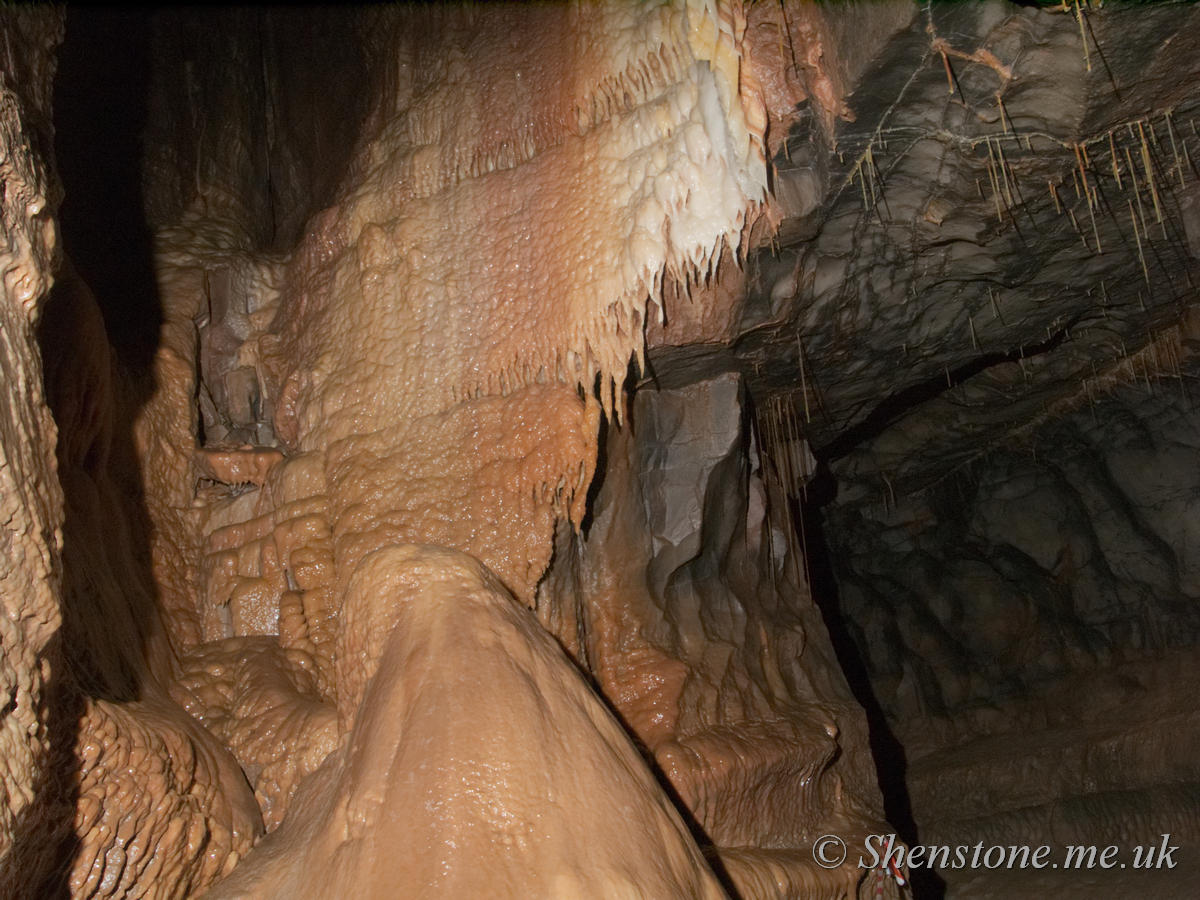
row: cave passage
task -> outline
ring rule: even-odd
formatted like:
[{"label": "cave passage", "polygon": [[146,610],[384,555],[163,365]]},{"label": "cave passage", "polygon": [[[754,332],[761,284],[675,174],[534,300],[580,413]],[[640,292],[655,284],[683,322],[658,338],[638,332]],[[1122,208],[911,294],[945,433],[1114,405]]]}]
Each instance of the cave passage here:
[{"label": "cave passage", "polygon": [[[5,250],[1,390],[0,688],[0,898],[394,896],[402,883],[424,897],[613,896],[749,900],[1193,897],[1200,875],[1200,642],[1200,311],[1200,9],[1188,3],[656,3],[417,5],[390,8],[3,9],[0,105]],[[904,848],[1046,847],[1053,866],[857,865],[869,838],[892,833]],[[1094,848],[1104,864],[1068,865],[1068,850]],[[833,834],[848,854],[829,865],[820,841]]]}]

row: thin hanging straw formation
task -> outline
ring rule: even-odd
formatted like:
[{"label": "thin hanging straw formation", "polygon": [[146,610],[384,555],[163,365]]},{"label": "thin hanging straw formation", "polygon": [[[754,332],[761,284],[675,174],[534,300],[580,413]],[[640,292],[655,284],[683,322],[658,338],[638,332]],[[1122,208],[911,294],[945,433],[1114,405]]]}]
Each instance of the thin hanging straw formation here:
[{"label": "thin hanging straw formation", "polygon": [[[1070,173],[1076,199],[1072,202],[1060,188],[1065,177],[1047,180],[1047,188],[1057,213],[1066,216],[1085,247],[1098,254],[1104,253],[1100,225],[1106,216],[1124,239],[1126,226],[1132,228],[1134,240],[1125,245],[1135,252],[1145,280],[1150,283],[1149,260],[1151,254],[1163,265],[1148,226],[1157,223],[1162,233],[1156,238],[1169,243],[1182,260],[1187,252],[1181,245],[1180,228],[1169,225],[1171,203],[1179,204],[1174,192],[1187,188],[1186,171],[1192,169],[1188,140],[1197,138],[1193,121],[1191,138],[1176,126],[1174,109],[1163,114],[1161,122],[1146,118],[1126,122],[1094,138],[1062,146],[1075,157]],[[998,217],[1009,194],[1008,179],[1014,174],[1001,155],[999,134],[982,138],[988,145],[988,169]],[[1127,224],[1118,216],[1120,201],[1113,202],[1113,191],[1123,196],[1129,215]],[[1079,201],[1087,205],[1088,219],[1083,221]],[[1156,125],[1166,129],[1166,139],[1159,140]],[[1089,224],[1090,242],[1081,223]],[[1101,162],[1106,152],[1109,160]]]}]

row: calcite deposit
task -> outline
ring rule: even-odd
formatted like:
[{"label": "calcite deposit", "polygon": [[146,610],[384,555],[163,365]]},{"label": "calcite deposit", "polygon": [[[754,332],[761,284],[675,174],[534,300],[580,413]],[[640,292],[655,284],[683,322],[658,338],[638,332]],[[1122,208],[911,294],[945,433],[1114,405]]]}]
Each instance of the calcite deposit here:
[{"label": "calcite deposit", "polygon": [[[263,245],[252,198],[237,193],[247,156],[235,140],[183,190],[151,176],[150,210],[177,209],[156,223],[162,329],[150,381],[138,381],[109,356],[89,290],[64,260],[62,286],[45,310],[42,339],[68,517],[63,645],[71,648],[79,714],[78,847],[63,856],[72,893],[84,896],[194,896],[227,875],[214,896],[387,895],[399,880],[431,895],[720,896],[734,883],[760,896],[855,892],[861,872],[820,870],[803,856],[817,829],[882,827],[861,718],[843,680],[809,679],[801,659],[826,638],[806,598],[792,530],[770,510],[764,479],[739,463],[745,422],[738,380],[721,380],[712,410],[729,437],[698,470],[687,456],[671,467],[700,488],[682,527],[698,528],[706,495],[754,496],[739,512],[751,545],[733,575],[724,637],[759,655],[749,666],[695,646],[690,624],[637,650],[623,633],[665,598],[612,590],[659,548],[642,524],[612,533],[603,495],[588,513],[603,419],[614,459],[635,428],[623,385],[630,362],[644,370],[644,327],[670,303],[705,302],[700,283],[743,259],[767,204],[766,115],[739,5],[677,4],[412,9],[364,16],[375,89],[340,186],[288,248]],[[770,570],[772,598],[798,612],[770,623],[734,610],[758,602]],[[168,131],[150,157],[190,152]],[[725,479],[705,489],[709,464],[727,458]],[[572,586],[569,556],[595,577]],[[581,616],[573,635],[560,628],[571,609]]]},{"label": "calcite deposit", "polygon": [[[464,562],[411,546],[432,544],[463,551],[483,562],[488,611],[522,599],[553,628],[567,606],[583,606],[597,641],[628,643],[614,617],[633,596],[537,588],[553,558],[573,554],[595,468],[601,414],[627,435],[629,412],[618,388],[631,357],[641,358],[647,310],[665,303],[663,284],[685,285],[746,251],[742,243],[765,203],[765,116],[754,80],[740,75],[745,22],[738,8],[613,6],[553,9],[424,10],[375,24],[395,42],[388,58],[402,76],[381,95],[338,203],[319,213],[289,260],[237,261],[189,235],[207,227],[197,206],[190,231],[171,232],[171,272],[195,271],[178,300],[201,312],[200,391],[212,401],[205,428],[218,430],[195,457],[210,479],[228,486],[205,494],[199,612],[204,645],[190,653],[177,697],[226,740],[250,774],[274,832],[227,890],[277,897],[349,884],[369,895],[401,876],[430,892],[477,893],[480,874],[502,892],[695,896],[722,892],[677,814],[607,710],[578,696],[584,685],[530,619],[502,625],[457,596],[468,588],[416,590]],[[871,791],[842,794],[841,781],[870,784],[865,735],[844,682],[825,701],[785,659],[751,667],[775,702],[718,698],[760,690],[746,671],[741,688],[719,689],[705,677],[681,698],[682,682],[636,698],[608,679],[631,668],[650,684],[669,666],[720,674],[718,658],[656,661],[628,644],[621,655],[579,652],[568,633],[559,633],[714,842],[742,849],[721,870],[754,891],[853,890],[859,872],[825,874],[801,857],[766,850],[807,845],[819,823],[865,829],[878,818]],[[389,814],[422,839],[375,826],[346,837],[335,824],[360,792],[382,797]],[[458,633],[491,635],[485,647],[437,650],[467,698],[441,699],[427,655]],[[225,447],[236,428],[255,435],[266,422],[285,458]],[[557,796],[587,810],[591,853],[567,865],[575,821]],[[780,644],[759,625],[752,638],[763,655],[800,650],[805,628],[797,621]],[[626,567],[635,559],[595,536],[585,541],[598,565]],[[457,799],[442,779],[482,770],[490,782]],[[331,861],[326,888],[295,867],[314,856]],[[515,684],[491,670],[496,653],[523,666]],[[513,739],[495,737],[484,710],[504,710]],[[713,707],[683,724],[669,711],[682,701]],[[445,760],[428,776],[415,777],[417,749]],[[840,746],[854,746],[855,762],[827,772]],[[794,558],[783,596],[804,596]],[[373,846],[410,845],[411,853],[381,858]],[[426,737],[418,721],[453,716]],[[717,414],[740,417],[727,392]],[[655,858],[668,869],[638,875]],[[839,745],[839,719],[854,738]]]},{"label": "calcite deposit", "polygon": [[920,844],[1143,844],[1169,833],[1184,865],[1112,881],[1113,895],[1187,896],[1200,845],[1197,668],[1196,448],[1200,16],[1190,5],[617,1],[106,13],[21,7],[0,11],[0,258],[0,898],[454,897],[805,900],[1062,897],[1097,886],[1066,872],[921,871],[857,863],[870,834]]},{"label": "calcite deposit", "polygon": [[13,11],[6,13],[5,30],[28,41],[20,62],[41,76],[23,98],[6,84],[0,96],[0,153],[3,157],[3,295],[0,305],[0,494],[3,524],[0,528],[0,597],[4,611],[0,618],[0,681],[4,702],[0,728],[0,879],[11,881],[14,871],[27,867],[37,877],[47,868],[39,844],[66,810],[44,800],[42,787],[53,779],[54,746],[45,710],[53,676],[49,656],[61,619],[62,492],[54,475],[54,428],[40,380],[41,367],[34,331],[39,302],[51,285],[57,236],[50,202],[54,197],[44,162],[29,151],[27,132],[49,113],[48,89],[53,70],[53,49],[61,34],[61,17],[33,17]]}]

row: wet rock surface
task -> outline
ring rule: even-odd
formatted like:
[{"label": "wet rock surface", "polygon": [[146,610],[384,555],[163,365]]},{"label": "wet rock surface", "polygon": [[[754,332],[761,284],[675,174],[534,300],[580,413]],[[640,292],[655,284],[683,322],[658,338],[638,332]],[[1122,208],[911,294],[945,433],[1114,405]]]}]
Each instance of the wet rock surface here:
[{"label": "wet rock surface", "polygon": [[[386,896],[403,882],[420,895],[867,897],[900,889],[886,872],[815,865],[813,840],[893,831],[920,843],[1140,843],[1162,832],[1185,846],[1181,869],[1156,881],[1091,873],[952,873],[916,881],[915,897],[1186,896],[1200,840],[1200,708],[1194,700],[1200,561],[1195,287],[1200,256],[1200,14],[1189,4],[692,4],[324,10],[162,11],[143,21],[68,14],[64,71],[132,79],[82,119],[86,94],[61,86],[67,244],[79,271],[56,248],[51,83],[62,15],[14,9],[0,17],[7,44],[0,121],[7,245],[0,478],[7,519],[2,587],[0,893],[6,896]],[[125,147],[128,163],[87,163],[87,145]],[[70,22],[121,58],[103,71]],[[108,187],[73,189],[88,170],[109,173]],[[137,136],[105,143],[102,120]],[[89,207],[103,240],[80,239]],[[141,185],[117,196],[119,165]]]}]

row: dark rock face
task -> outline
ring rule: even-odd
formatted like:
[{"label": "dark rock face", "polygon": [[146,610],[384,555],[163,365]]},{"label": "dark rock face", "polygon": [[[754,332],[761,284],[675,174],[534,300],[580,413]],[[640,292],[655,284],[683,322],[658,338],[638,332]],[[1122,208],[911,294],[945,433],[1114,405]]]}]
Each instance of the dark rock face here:
[{"label": "dark rock face", "polygon": [[[1192,646],[1196,638],[1197,561],[1194,509],[1200,498],[1200,478],[1193,463],[1200,432],[1177,381],[1161,380],[1153,397],[1142,384],[1119,385],[1095,404],[1096,422],[1086,406],[1029,433],[1025,445],[1000,448],[893,509],[834,509],[830,518],[847,611],[860,629],[877,677],[897,679],[897,688],[883,696],[893,714],[904,717],[950,715],[965,708],[1004,701],[1083,666],[1105,667],[1126,660],[1149,657]],[[894,628],[914,630],[908,641],[894,631],[886,646],[926,647],[915,656],[938,656],[937,677],[927,682],[903,660],[873,655],[882,644],[865,636],[882,626],[873,613],[889,609]],[[872,584],[891,588],[877,594]]]},{"label": "dark rock face", "polygon": [[374,88],[368,68],[372,52],[382,52],[379,34],[371,34],[368,9],[310,10],[230,8],[201,17],[184,10],[164,11],[152,18],[151,52],[155,62],[145,147],[146,218],[154,228],[177,223],[196,190],[219,182],[230,195],[212,197],[214,209],[232,204],[255,249],[288,250],[296,243],[311,214],[331,203],[362,130]]},{"label": "dark rock face", "polygon": [[1200,489],[1195,462],[1200,433],[1184,380],[1148,373],[1143,381],[1114,384],[1106,393],[1029,431],[1021,443],[1002,447],[892,507],[831,508],[829,529],[844,610],[862,647],[877,694],[911,756],[910,788],[920,824],[938,836],[972,829],[987,837],[1062,830],[1065,816],[1074,836],[1119,834],[1129,804],[1142,811],[1130,820],[1179,835],[1197,833],[1197,810],[1191,798],[1200,769],[1195,749],[1200,716],[1188,686],[1195,683],[1199,583],[1195,515]]},{"label": "dark rock face", "polygon": [[[803,348],[809,410],[802,428],[819,456],[831,460],[843,485],[875,495],[919,488],[992,445],[1097,374],[1107,372],[1180,317],[1198,273],[1185,241],[1198,140],[1190,127],[1198,109],[1194,92],[1183,86],[1195,67],[1195,10],[1189,7],[1108,8],[1087,18],[1090,69],[1074,15],[997,3],[931,7],[880,51],[847,100],[856,121],[837,126],[835,152],[823,154],[820,124],[796,125],[788,141],[790,158],[776,157],[785,215],[781,235],[798,228],[806,238],[752,260],[744,309],[764,311],[745,320],[733,352],[754,394],[798,393]],[[815,156],[830,169],[823,201],[788,209],[793,180],[807,178],[804,159]]]},{"label": "dark rock face", "polygon": [[[776,157],[776,198],[784,213],[777,245],[752,255],[727,344],[654,350],[655,375],[672,386],[715,370],[739,370],[757,404],[813,449],[819,478],[789,491],[825,530],[835,585],[817,587],[844,614],[877,700],[908,755],[908,789],[920,835],[945,840],[1133,840],[1156,829],[1193,841],[1197,833],[1196,664],[1196,370],[1193,362],[1197,155],[1197,10],[1173,5],[1064,9],[993,4],[932,5],[896,31],[845,84],[853,120],[832,127],[810,103]],[[826,60],[855,52],[844,37],[826,44]],[[858,6],[835,15],[872,17]]]}]

